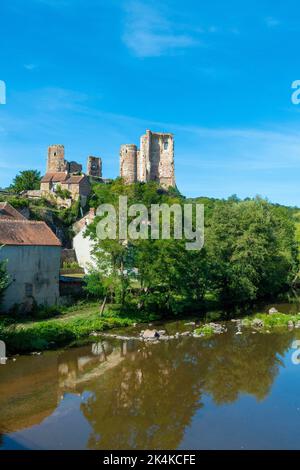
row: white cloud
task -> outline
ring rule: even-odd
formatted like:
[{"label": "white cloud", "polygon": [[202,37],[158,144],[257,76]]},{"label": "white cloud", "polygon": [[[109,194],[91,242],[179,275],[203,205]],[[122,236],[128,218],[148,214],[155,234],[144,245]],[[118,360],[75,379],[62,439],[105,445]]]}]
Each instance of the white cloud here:
[{"label": "white cloud", "polygon": [[138,57],[149,57],[160,56],[200,44],[199,40],[191,35],[178,32],[178,26],[174,24],[165,16],[154,8],[139,1],[134,0],[128,2],[125,7],[126,18],[125,21],[125,30],[122,38],[127,47]]},{"label": "white cloud", "polygon": [[275,18],[270,16],[270,17],[265,18],[266,25],[270,28],[273,28],[279,25],[280,23],[280,21],[279,20]]},{"label": "white cloud", "polygon": [[38,65],[31,63],[27,63],[29,64],[24,64],[24,68],[29,71],[31,71],[39,67],[38,66]]}]

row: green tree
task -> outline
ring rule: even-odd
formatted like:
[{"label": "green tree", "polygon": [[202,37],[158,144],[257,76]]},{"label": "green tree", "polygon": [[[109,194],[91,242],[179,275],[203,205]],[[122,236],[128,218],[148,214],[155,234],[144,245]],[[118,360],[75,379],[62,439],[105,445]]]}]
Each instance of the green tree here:
[{"label": "green tree", "polygon": [[10,188],[12,190],[15,192],[19,193],[26,190],[37,190],[40,188],[40,184],[41,176],[39,171],[35,170],[24,170],[26,171],[21,171],[14,179],[12,184]]},{"label": "green tree", "polygon": [[249,302],[267,297],[273,297],[288,289],[294,276],[298,269],[297,254],[297,247],[295,241],[295,226],[288,212],[283,208],[274,206],[266,201],[258,198],[254,200],[239,202],[220,202],[216,204],[206,232],[206,246],[208,257],[210,280],[221,301],[230,304]]}]

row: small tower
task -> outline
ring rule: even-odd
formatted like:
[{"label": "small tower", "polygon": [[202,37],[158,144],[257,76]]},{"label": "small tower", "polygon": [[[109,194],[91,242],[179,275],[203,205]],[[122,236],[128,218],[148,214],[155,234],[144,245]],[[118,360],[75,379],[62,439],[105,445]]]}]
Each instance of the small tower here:
[{"label": "small tower", "polygon": [[63,172],[67,171],[67,165],[65,159],[65,150],[63,145],[51,145],[48,149],[47,171],[47,173],[54,173]]},{"label": "small tower", "polygon": [[120,175],[124,180],[125,184],[131,184],[137,182],[137,146],[133,144],[126,144],[121,146],[120,151]]},{"label": "small tower", "polygon": [[90,156],[88,157],[87,166],[87,175],[92,177],[101,178],[102,178],[102,159],[98,157]]}]

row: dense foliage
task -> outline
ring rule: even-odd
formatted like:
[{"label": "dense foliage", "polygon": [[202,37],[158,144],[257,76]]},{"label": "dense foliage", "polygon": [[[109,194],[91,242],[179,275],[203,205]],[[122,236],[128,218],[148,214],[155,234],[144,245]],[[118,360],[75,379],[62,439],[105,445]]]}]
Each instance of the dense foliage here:
[{"label": "dense foliage", "polygon": [[12,184],[10,188],[13,191],[17,193],[28,190],[36,190],[40,189],[40,184],[41,176],[39,171],[35,170],[24,170],[26,171],[21,171],[14,179]]},{"label": "dense foliage", "polygon": [[[205,205],[205,244],[201,251],[186,251],[184,240],[150,240],[98,240],[96,234],[96,226],[100,219],[96,217],[95,223],[89,226],[87,234],[95,239],[94,255],[97,262],[97,267],[87,280],[87,289],[92,294],[100,297],[109,296],[111,301],[143,310],[168,314],[191,311],[204,303],[207,298],[212,298],[224,305],[246,305],[258,300],[273,297],[288,290],[298,270],[298,255],[293,214],[288,208],[274,205],[260,198],[242,201],[234,196],[225,201],[200,198],[194,201]],[[111,203],[118,211],[119,195],[128,196],[128,205],[135,203],[142,203],[148,208],[153,204],[182,204],[189,202],[175,190],[163,191],[155,182],[125,186],[119,178],[110,185],[94,185],[90,203],[94,208],[104,203]]]}]

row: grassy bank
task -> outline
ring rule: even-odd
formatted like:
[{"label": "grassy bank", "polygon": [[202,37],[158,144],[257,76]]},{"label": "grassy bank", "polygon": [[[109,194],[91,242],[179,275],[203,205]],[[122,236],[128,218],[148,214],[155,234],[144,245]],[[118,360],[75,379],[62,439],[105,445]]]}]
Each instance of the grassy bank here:
[{"label": "grassy bank", "polygon": [[[103,316],[99,317],[99,303],[80,303],[75,306],[63,309],[50,319],[14,319],[7,317],[0,318],[0,339],[5,341],[8,355],[53,349],[67,345],[87,337],[93,332],[99,332],[115,328],[127,327],[139,323],[158,320],[157,316],[141,314],[137,311],[122,313],[117,306],[108,306]],[[271,314],[260,313],[245,317],[241,321],[243,328],[250,328],[262,333],[274,330],[280,331],[295,327],[300,328],[300,314],[285,314],[279,313]],[[194,333],[199,336],[210,337],[214,335],[216,324],[209,323],[207,318],[207,323],[197,328]]]},{"label": "grassy bank", "polygon": [[254,327],[262,331],[276,329],[284,328],[285,329],[289,327],[296,327],[294,326],[300,327],[300,313],[296,314],[284,314],[279,312],[274,314],[268,314],[262,313],[251,316],[243,319],[242,324],[245,327]]},{"label": "grassy bank", "polygon": [[60,347],[71,343],[87,336],[94,331],[99,332],[114,328],[130,326],[137,322],[141,322],[151,320],[151,318],[132,313],[126,316],[114,309],[109,308],[101,318],[99,315],[99,304],[91,304],[77,308],[66,309],[64,313],[48,320],[34,321],[18,321],[12,322],[7,318],[0,319],[0,337],[6,344],[8,354],[24,353],[36,351],[41,351]]}]

